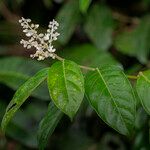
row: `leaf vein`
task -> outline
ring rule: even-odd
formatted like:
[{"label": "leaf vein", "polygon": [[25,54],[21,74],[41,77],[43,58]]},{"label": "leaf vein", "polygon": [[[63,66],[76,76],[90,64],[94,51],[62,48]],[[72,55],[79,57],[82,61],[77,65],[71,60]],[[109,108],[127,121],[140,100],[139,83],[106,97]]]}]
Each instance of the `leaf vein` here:
[{"label": "leaf vein", "polygon": [[109,89],[106,82],[105,81],[101,73],[97,67],[96,69],[97,71],[104,83],[108,92],[109,93],[111,98],[112,98],[113,102],[115,105],[119,113],[120,117],[126,128],[127,129],[126,125],[123,118],[118,106],[115,101],[114,98]]}]

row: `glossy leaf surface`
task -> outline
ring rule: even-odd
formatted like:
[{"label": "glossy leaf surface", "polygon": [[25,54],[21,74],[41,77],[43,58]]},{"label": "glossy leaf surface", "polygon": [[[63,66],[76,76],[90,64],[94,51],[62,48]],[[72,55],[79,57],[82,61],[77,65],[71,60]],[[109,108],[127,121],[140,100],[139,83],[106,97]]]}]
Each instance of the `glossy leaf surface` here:
[{"label": "glossy leaf surface", "polygon": [[54,63],[49,70],[48,77],[48,84],[50,95],[55,105],[60,109],[72,119],[76,113],[83,99],[84,95],[84,79],[80,69],[78,65],[72,61],[64,60],[63,61]]},{"label": "glossy leaf surface", "polygon": [[141,72],[140,72],[137,82],[136,86],[137,92],[137,93],[144,108],[149,115],[150,115],[150,71],[148,70],[149,71]]},{"label": "glossy leaf surface", "polygon": [[[27,59],[28,58],[10,57],[5,57],[7,58],[2,58],[0,61],[0,83],[2,83],[6,85],[14,90],[16,90],[25,82],[32,76],[40,70],[47,67],[46,65],[35,60]],[[32,93],[32,97],[33,96],[40,99],[45,100],[49,100],[49,96],[47,87],[45,86],[47,85],[42,85],[36,90]]]},{"label": "glossy leaf surface", "polygon": [[134,124],[135,116],[135,100],[134,93],[130,84],[127,78],[119,67],[113,66],[108,66],[100,69],[97,68],[96,71],[92,72],[91,73],[87,75],[85,86],[86,86],[86,93],[90,103],[94,109],[97,113],[102,119],[105,122],[110,126],[119,132],[124,135],[128,135],[132,132]]},{"label": "glossy leaf surface", "polygon": [[75,29],[77,24],[80,20],[80,16],[79,5],[78,0],[71,0],[67,2],[67,4],[62,7],[58,13],[56,17],[56,19],[59,23],[60,25],[58,31],[60,33],[61,33],[58,39],[58,41],[62,44],[66,44],[70,39]]},{"label": "glossy leaf surface", "polygon": [[103,5],[99,6],[100,5],[94,5],[91,9],[88,16],[86,25],[85,26],[85,30],[87,34],[91,40],[95,45],[99,49],[105,51],[111,46],[112,42],[112,35],[114,27],[114,23],[111,12],[108,7],[107,7]]},{"label": "glossy leaf surface", "polygon": [[40,150],[44,150],[44,149],[46,146],[49,136],[52,135],[52,134],[61,118],[63,115],[63,114],[54,104],[50,103],[48,109],[48,110],[46,114],[42,120],[41,121],[39,126],[38,135],[38,142],[39,148]]},{"label": "glossy leaf surface", "polygon": [[2,121],[2,129],[4,132],[7,125],[16,112],[27,99],[31,94],[37,87],[37,86],[45,80],[47,76],[48,71],[47,67],[46,69],[44,69],[40,71],[32,77],[25,82],[16,92],[13,98],[10,102],[8,106],[7,107],[5,114]]}]

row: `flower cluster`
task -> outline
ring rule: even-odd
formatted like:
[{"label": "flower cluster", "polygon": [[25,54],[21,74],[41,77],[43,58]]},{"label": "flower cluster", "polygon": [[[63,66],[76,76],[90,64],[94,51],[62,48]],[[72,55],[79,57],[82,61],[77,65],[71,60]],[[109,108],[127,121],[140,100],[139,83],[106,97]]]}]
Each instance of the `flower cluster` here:
[{"label": "flower cluster", "polygon": [[39,27],[39,25],[37,24],[33,24],[30,19],[26,19],[22,17],[19,21],[19,22],[23,28],[23,31],[25,34],[29,39],[27,40],[22,39],[20,42],[25,48],[30,49],[32,47],[36,48],[36,53],[29,56],[33,58],[37,57],[37,60],[44,60],[46,58],[50,57],[54,59],[55,59],[55,53],[56,49],[53,47],[52,42],[56,40],[59,35],[60,34],[55,31],[58,29],[59,24],[54,20],[50,22],[49,23],[47,31],[45,34],[41,33],[38,34],[37,30]]}]

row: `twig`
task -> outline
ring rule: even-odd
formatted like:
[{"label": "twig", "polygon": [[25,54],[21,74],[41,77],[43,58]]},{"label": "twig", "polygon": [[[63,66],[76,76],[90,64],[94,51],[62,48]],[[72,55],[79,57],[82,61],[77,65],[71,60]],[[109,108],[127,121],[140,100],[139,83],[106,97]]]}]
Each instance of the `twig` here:
[{"label": "twig", "polygon": [[16,23],[16,22],[19,18],[19,17],[11,12],[7,7],[4,2],[0,2],[0,12],[4,17],[7,21],[14,23]]},{"label": "twig", "polygon": [[63,61],[65,59],[61,57],[54,53],[55,58],[59,60],[59,61]]},{"label": "twig", "polygon": [[84,66],[79,65],[80,68],[88,70],[95,71],[97,69],[95,68]]},{"label": "twig", "polygon": [[113,18],[121,22],[126,23],[130,22],[134,24],[139,24],[140,20],[136,17],[131,17],[121,14],[117,12],[113,12]]},{"label": "twig", "polygon": [[[93,71],[96,69],[94,68],[85,66],[79,65],[80,68]],[[61,57],[56,54],[54,54],[55,58],[59,60],[59,61],[63,61],[65,59]]]},{"label": "twig", "polygon": [[136,76],[131,75],[127,75],[128,78],[130,79],[134,79],[135,80],[139,78]]}]

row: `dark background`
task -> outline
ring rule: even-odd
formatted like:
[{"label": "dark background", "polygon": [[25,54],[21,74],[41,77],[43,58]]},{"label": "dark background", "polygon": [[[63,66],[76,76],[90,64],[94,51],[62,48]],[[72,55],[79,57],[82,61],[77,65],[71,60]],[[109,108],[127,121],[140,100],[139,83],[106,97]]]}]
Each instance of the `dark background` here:
[{"label": "dark background", "polygon": [[[1,120],[7,105],[12,98],[14,93],[18,87],[39,70],[55,62],[50,59],[40,62],[30,59],[29,54],[34,53],[34,49],[28,50],[24,49],[19,43],[21,38],[25,38],[18,22],[18,19],[23,16],[25,18],[31,18],[34,23],[40,24],[40,31],[45,32],[49,22],[54,18],[59,22],[60,26],[59,31],[60,35],[57,42],[54,44],[57,49],[56,53],[61,56],[67,59],[73,60],[78,63],[84,65],[96,67],[100,67],[107,64],[121,65],[125,70],[126,74],[133,75],[137,75],[140,70],[145,70],[150,68],[149,54],[150,50],[150,0],[92,0],[87,10],[86,10],[80,6],[78,0],[1,0],[0,3],[0,120]],[[85,98],[73,122],[70,122],[67,116],[63,117],[52,136],[49,138],[48,149],[53,150],[131,150],[150,150],[148,131],[149,133],[149,126],[148,124],[149,118],[137,100],[137,116],[135,124],[135,131],[131,137],[126,137],[121,135],[105,124],[89,106],[87,100]],[[50,99],[45,83],[41,88],[37,89],[19,111],[10,124],[7,130],[6,139],[0,130],[0,149],[16,150],[29,149],[37,149],[37,144],[36,137],[38,125],[42,117],[45,113]],[[131,81],[134,87],[135,81]]]}]

